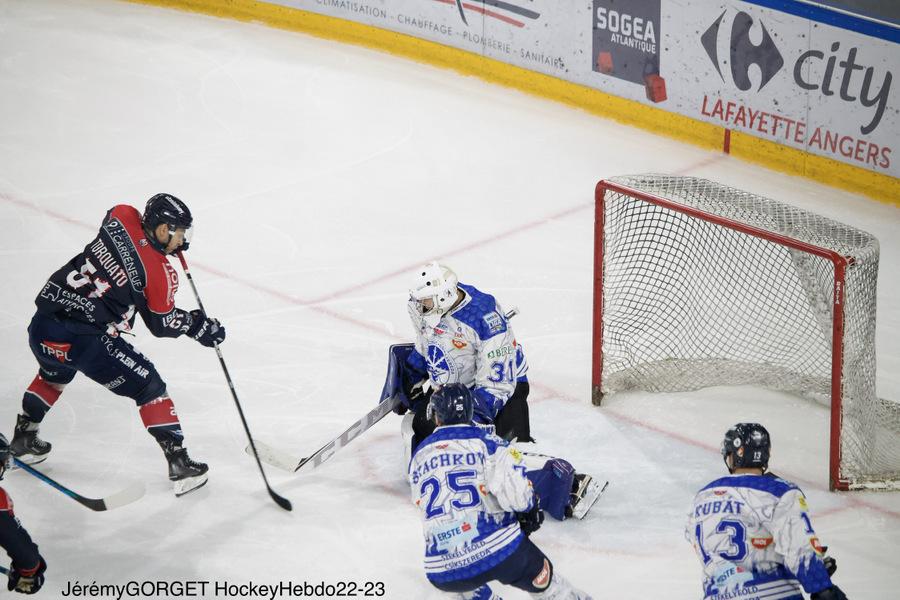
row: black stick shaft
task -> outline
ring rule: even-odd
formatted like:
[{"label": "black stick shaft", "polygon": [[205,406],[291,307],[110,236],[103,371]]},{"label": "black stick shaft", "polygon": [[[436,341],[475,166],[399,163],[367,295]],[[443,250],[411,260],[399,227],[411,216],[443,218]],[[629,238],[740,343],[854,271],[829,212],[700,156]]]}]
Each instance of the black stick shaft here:
[{"label": "black stick shaft", "polygon": [[[291,502],[274,491],[268,481],[257,451],[231,377],[218,344],[214,342],[214,347],[240,418],[260,471],[270,497],[282,508],[288,511],[292,510]],[[185,274],[190,284],[200,309],[204,316],[207,315],[196,286],[182,252],[178,251],[177,255],[182,265]]]}]

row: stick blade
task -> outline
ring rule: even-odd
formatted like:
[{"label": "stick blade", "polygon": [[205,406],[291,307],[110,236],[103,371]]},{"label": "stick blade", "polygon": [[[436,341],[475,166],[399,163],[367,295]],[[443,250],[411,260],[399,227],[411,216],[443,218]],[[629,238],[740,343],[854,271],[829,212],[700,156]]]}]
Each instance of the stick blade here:
[{"label": "stick blade", "polygon": [[[253,444],[256,448],[260,460],[264,463],[288,472],[294,472],[302,462],[302,459],[296,457],[288,453],[259,440],[254,439]],[[244,451],[249,455],[253,457],[253,446],[248,444]]]},{"label": "stick blade", "polygon": [[270,496],[275,503],[281,508],[287,511],[292,511],[292,503],[287,499],[275,493],[270,487],[269,492]]},{"label": "stick blade", "polygon": [[144,496],[146,490],[145,485],[141,482],[136,482],[129,485],[122,490],[106,497],[98,499],[88,498],[82,496],[72,497],[77,501],[88,508],[95,511],[103,511],[112,510],[132,503],[138,500]]}]

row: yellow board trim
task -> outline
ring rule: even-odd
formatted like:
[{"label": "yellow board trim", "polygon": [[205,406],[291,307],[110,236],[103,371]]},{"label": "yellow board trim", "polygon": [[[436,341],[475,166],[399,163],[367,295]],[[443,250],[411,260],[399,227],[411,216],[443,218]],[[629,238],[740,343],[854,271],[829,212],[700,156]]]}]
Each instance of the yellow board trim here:
[{"label": "yellow board trim", "polygon": [[[375,49],[466,74],[579,108],[595,114],[708,149],[722,150],[725,131],[722,127],[602,92],[594,89],[430,41],[337,18],[255,0],[124,0],[134,3],[174,8],[242,21],[258,22],[278,28],[301,32],[328,39]],[[851,165],[736,131],[731,132],[730,153],[739,158],[785,173],[802,176],[818,182],[869,196],[873,199],[900,207],[900,179]]]}]

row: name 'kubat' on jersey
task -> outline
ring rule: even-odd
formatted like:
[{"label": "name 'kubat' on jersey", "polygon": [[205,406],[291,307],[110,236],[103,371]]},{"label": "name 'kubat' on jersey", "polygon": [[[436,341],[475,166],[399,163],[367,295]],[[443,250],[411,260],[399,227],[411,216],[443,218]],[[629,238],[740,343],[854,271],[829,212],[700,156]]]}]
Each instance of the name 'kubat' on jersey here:
[{"label": "name 'kubat' on jersey", "polygon": [[136,312],[140,313],[149,330],[157,337],[177,337],[187,332],[193,321],[189,313],[175,307],[174,297],[178,287],[178,275],[166,256],[151,245],[143,228],[139,211],[129,205],[117,205],[107,212],[97,236],[78,254],[51,276],[35,300],[40,313],[58,316],[67,322],[67,327],[90,333],[104,332],[111,336],[132,329]]},{"label": "name 'kubat' on jersey", "polygon": [[738,474],[726,476],[712,482],[696,494],[685,532],[686,539],[691,542],[703,564],[705,600],[729,600],[736,597],[745,600],[803,600],[801,586],[810,595],[833,586],[822,557],[824,553],[810,520],[806,498],[796,485],[771,475]]}]

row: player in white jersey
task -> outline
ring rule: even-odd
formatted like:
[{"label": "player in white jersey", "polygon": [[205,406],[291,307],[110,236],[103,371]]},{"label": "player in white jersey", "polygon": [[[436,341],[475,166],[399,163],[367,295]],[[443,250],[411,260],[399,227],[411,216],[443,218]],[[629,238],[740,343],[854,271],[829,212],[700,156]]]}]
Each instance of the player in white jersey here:
[{"label": "player in white jersey", "polygon": [[[406,417],[404,429],[412,450],[433,431],[434,425],[425,415],[428,393],[448,384],[461,383],[473,393],[475,420],[480,424],[494,426],[496,435],[508,440],[531,442],[527,399],[529,388],[525,355],[511,328],[508,316],[494,297],[472,286],[460,283],[453,270],[437,263],[430,263],[417,271],[407,307],[416,333],[415,343],[397,362],[403,365],[406,391],[401,412],[412,408],[412,414]],[[561,459],[529,454],[529,474],[542,500],[544,510],[558,520],[572,516],[583,517],[603,488],[588,475],[576,473],[571,464]]]},{"label": "player in white jersey", "polygon": [[544,517],[522,463],[522,455],[505,441],[473,423],[474,396],[464,384],[449,383],[433,394],[427,406],[428,418],[433,418],[437,428],[417,448],[407,468],[413,503],[422,511],[425,548],[424,566],[427,578],[435,587],[461,600],[499,600],[487,584],[493,580],[527,591],[534,598],[545,600],[591,600],[588,595],[578,590],[556,573],[551,562],[527,536],[540,527]]},{"label": "player in white jersey", "polygon": [[703,565],[704,600],[803,600],[802,588],[814,600],[846,600],[847,596],[830,579],[837,566],[833,558],[825,556],[826,547],[821,546],[810,521],[808,505],[803,493],[795,484],[767,473],[771,439],[765,428],[757,423],[739,423],[727,432],[722,444],[722,454],[730,475],[715,480],[697,492],[684,534],[692,544]]}]

